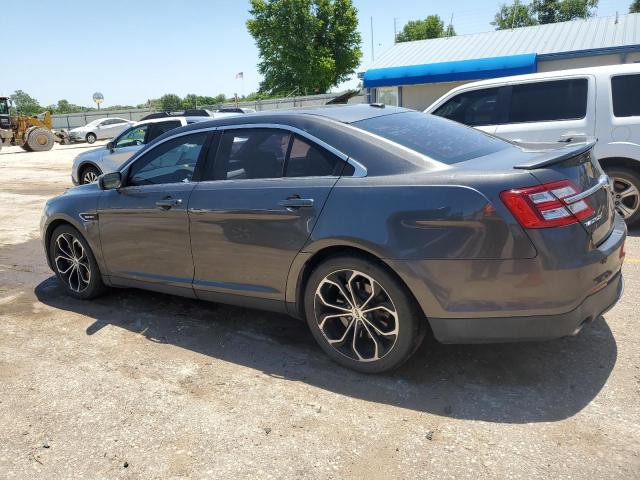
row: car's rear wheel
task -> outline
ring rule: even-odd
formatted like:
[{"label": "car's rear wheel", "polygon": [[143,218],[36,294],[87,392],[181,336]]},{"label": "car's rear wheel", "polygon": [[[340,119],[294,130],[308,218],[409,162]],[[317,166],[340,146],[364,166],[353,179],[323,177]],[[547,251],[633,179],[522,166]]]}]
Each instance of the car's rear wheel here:
[{"label": "car's rear wheel", "polygon": [[80,184],[88,184],[97,181],[98,177],[101,173],[96,167],[90,166],[86,166],[88,167],[83,168],[82,173],[80,177]]},{"label": "car's rear wheel", "polygon": [[307,283],[305,294],[305,311],[307,322],[316,340],[327,354],[335,361],[349,368],[363,372],[376,373],[394,369],[406,361],[415,350],[424,336],[426,321],[405,286],[383,266],[361,257],[345,255],[330,258],[318,266],[312,273]]},{"label": "car's rear wheel", "polygon": [[605,169],[612,182],[615,207],[618,212],[624,218],[628,225],[632,225],[636,223],[640,220],[640,175],[633,170],[620,167]]},{"label": "car's rear wheel", "polygon": [[96,260],[87,242],[76,229],[69,225],[61,225],[55,229],[50,239],[49,250],[52,265],[56,274],[66,293],[75,298],[82,299],[92,299],[103,293],[105,289]]},{"label": "car's rear wheel", "polygon": [[85,138],[87,143],[92,144],[97,140],[97,136],[93,133],[88,133]]}]

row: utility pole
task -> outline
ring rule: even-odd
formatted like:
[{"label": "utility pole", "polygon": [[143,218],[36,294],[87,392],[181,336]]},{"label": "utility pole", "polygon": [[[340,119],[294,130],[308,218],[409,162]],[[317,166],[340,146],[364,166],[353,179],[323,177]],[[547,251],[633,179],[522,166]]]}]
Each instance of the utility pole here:
[{"label": "utility pole", "polygon": [[373,18],[371,15],[370,20],[371,40],[371,52],[372,64],[375,60],[374,49],[374,42],[373,23]]},{"label": "utility pole", "polygon": [[394,44],[397,43],[397,19],[398,18],[394,17]]},{"label": "utility pole", "polygon": [[447,28],[447,35],[448,37],[451,36],[451,32],[453,29],[453,24],[454,12],[452,12],[450,20],[449,27],[451,27],[452,28]]}]

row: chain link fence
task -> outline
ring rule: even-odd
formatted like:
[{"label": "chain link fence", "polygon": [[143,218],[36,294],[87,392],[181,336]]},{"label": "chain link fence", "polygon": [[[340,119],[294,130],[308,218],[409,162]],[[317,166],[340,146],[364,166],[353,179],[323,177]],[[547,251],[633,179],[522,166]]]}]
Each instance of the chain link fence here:
[{"label": "chain link fence", "polygon": [[[134,121],[138,121],[142,118],[155,110],[148,108],[144,109],[118,110],[107,110],[82,113],[64,114],[57,114],[52,116],[53,129],[70,129],[83,126],[94,120],[107,117],[119,117]],[[252,101],[250,102],[239,102],[238,106],[244,108],[250,108],[259,111],[282,109],[301,107],[308,107],[324,105],[336,98],[340,94],[324,94],[322,95],[304,96]],[[225,107],[236,107],[236,103],[225,103],[216,105],[198,105],[198,108],[213,110]],[[350,98],[347,103],[351,104],[364,103],[366,100],[366,95],[362,92]]]}]

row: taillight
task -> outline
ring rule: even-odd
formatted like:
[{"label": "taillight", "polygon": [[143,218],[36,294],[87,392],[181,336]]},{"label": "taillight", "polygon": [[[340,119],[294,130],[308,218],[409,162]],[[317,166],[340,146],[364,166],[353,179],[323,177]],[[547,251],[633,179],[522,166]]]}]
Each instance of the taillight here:
[{"label": "taillight", "polygon": [[583,199],[569,205],[565,204],[562,200],[581,192],[569,179],[556,182],[548,183],[533,187],[503,191],[499,196],[521,225],[526,228],[545,228],[569,225],[594,214],[594,210],[587,200]]}]

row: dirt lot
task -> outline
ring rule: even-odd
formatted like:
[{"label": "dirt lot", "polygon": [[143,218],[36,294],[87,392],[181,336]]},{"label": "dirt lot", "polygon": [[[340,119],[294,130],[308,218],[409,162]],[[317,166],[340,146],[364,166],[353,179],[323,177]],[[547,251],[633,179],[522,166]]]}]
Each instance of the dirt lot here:
[{"label": "dirt lot", "polygon": [[640,268],[640,238],[632,232],[627,244],[626,293],[621,304],[576,337],[535,344],[471,346],[443,346],[428,341],[408,365],[391,375],[367,376],[342,369],[326,359],[302,324],[288,317],[131,290],[114,291],[95,302],[74,301],[64,296],[44,259],[37,227],[44,201],[70,187],[70,164],[82,146],[58,147],[44,154],[4,148],[0,154],[0,361],[0,478],[370,478],[640,478],[640,333],[638,327]]}]

